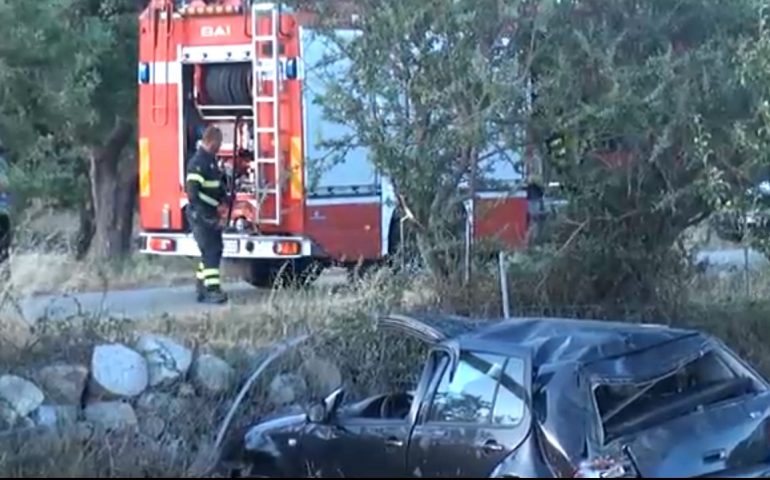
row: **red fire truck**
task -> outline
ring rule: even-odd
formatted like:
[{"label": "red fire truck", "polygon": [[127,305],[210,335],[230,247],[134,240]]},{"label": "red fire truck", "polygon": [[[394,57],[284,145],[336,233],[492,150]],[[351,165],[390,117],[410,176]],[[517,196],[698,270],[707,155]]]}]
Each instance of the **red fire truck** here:
[{"label": "red fire truck", "polygon": [[[316,161],[327,153],[319,145],[318,138],[329,139],[349,133],[345,126],[328,123],[312,100],[323,92],[327,77],[318,73],[317,67],[332,44],[314,26],[312,13],[292,12],[274,3],[253,3],[247,0],[191,1],[153,0],[140,16],[139,71],[139,134],[138,143],[141,252],[158,255],[199,256],[183,212],[187,202],[184,190],[185,168],[206,125],[216,124],[226,135],[219,157],[229,176],[235,199],[222,217],[227,219],[223,258],[248,263],[247,280],[257,286],[270,285],[279,271],[305,274],[311,266],[352,265],[386,260],[399,244],[401,215],[390,180],[372,165],[364,148],[349,152],[342,162],[323,170]],[[518,170],[508,160],[492,166],[493,176],[507,185],[500,190],[477,190],[475,200],[466,204],[468,230],[476,238],[494,238],[511,247],[523,246],[527,229],[527,199],[523,189],[509,188],[521,180]],[[353,28],[339,32],[354,34]]]}]

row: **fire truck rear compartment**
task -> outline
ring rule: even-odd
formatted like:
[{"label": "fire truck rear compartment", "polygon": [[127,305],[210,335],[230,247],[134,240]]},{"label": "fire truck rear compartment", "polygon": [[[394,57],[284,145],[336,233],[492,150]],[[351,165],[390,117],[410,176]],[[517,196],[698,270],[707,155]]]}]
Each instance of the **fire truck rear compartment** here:
[{"label": "fire truck rear compartment", "polygon": [[[275,182],[269,169],[254,160],[254,105],[252,91],[253,85],[252,64],[248,62],[196,64],[185,65],[184,83],[184,106],[185,130],[187,137],[184,147],[185,168],[188,160],[194,154],[198,140],[206,126],[215,125],[221,129],[224,137],[220,157],[224,170],[233,173],[228,178],[228,189],[234,188],[241,206],[258,203],[256,179],[260,179],[263,187]],[[242,232],[255,232],[257,220],[251,208],[234,208],[236,216],[229,215],[230,226]],[[273,140],[263,138],[262,143]],[[260,172],[254,173],[258,167]]]},{"label": "fire truck rear compartment", "polygon": [[[253,5],[250,13],[242,10],[235,15],[216,5],[175,14],[173,22],[164,22],[155,1],[141,21],[139,80],[140,88],[141,171],[143,175],[141,250],[147,254],[194,257],[200,256],[186,217],[187,199],[183,190],[188,162],[195,153],[205,128],[216,125],[224,136],[218,159],[226,174],[227,187],[235,199],[231,212],[221,208],[221,216],[230,220],[223,236],[223,259],[246,268],[245,280],[256,286],[270,286],[279,276],[310,281],[320,270],[333,263],[380,256],[379,204],[372,204],[375,193],[360,201],[362,195],[319,197],[308,193],[310,186],[306,181],[308,152],[307,121],[316,130],[320,119],[307,117],[303,31],[296,15],[282,12],[276,4]],[[170,18],[171,2],[163,2],[166,18]],[[336,182],[348,185],[343,177]]]}]

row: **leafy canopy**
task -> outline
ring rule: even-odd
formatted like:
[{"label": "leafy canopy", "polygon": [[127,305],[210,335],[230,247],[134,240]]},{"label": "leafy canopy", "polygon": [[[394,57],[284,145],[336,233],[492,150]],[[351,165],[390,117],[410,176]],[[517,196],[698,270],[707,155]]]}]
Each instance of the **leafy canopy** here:
[{"label": "leafy canopy", "polygon": [[18,0],[0,0],[0,18],[13,19],[0,25],[0,120],[0,140],[10,153],[15,187],[23,197],[41,197],[50,202],[71,206],[82,202],[88,192],[86,159],[89,148],[102,142],[118,115],[131,118],[135,108],[136,6],[133,0],[52,0],[41,2]]}]

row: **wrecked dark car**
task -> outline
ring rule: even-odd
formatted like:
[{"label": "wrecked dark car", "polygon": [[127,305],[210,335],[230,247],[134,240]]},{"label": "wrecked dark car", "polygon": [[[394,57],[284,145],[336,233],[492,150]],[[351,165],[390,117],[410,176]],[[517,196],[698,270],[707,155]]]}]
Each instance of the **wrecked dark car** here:
[{"label": "wrecked dark car", "polygon": [[389,316],[380,324],[415,336],[430,345],[420,380],[412,391],[387,392],[361,401],[347,402],[343,386],[324,399],[299,411],[273,415],[243,431],[222,458],[240,466],[235,476],[278,477],[370,477],[519,478],[530,477],[625,478],[646,477],[763,477],[770,474],[770,396],[768,382],[721,342],[704,333],[653,325],[542,318],[527,318],[485,323],[457,317],[420,317]]}]

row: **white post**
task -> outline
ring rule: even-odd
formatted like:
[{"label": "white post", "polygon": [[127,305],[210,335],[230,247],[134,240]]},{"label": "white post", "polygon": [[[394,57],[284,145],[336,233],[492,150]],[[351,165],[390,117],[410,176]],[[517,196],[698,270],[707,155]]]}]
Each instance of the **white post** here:
[{"label": "white post", "polygon": [[500,281],[501,295],[504,319],[510,318],[510,309],[508,285],[506,268],[505,267],[505,251],[500,251],[498,255],[498,262]]}]

